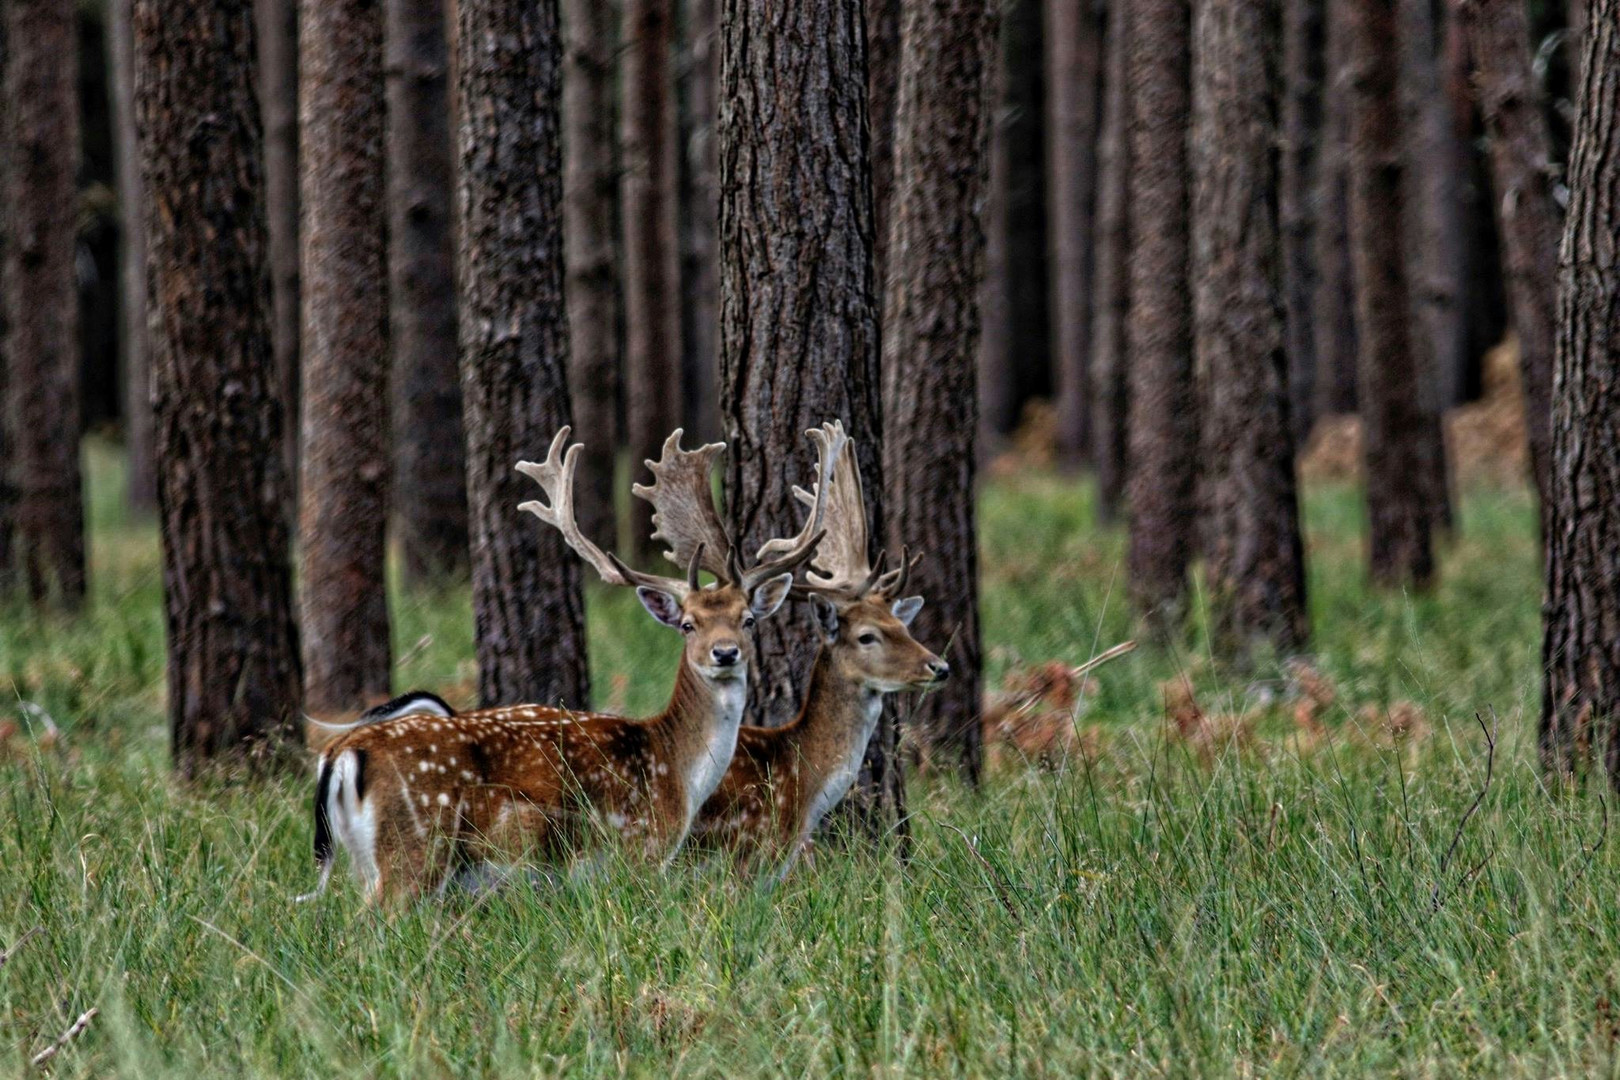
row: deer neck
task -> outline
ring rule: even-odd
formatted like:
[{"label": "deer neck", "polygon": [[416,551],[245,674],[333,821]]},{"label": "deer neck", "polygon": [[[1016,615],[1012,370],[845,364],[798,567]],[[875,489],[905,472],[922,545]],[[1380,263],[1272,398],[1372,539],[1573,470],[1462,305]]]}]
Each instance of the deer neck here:
[{"label": "deer neck", "polygon": [[844,797],[859,772],[868,746],[882,713],[883,694],[839,672],[829,649],[823,646],[817,654],[808,691],[801,714],[795,726],[797,764],[804,815],[802,832],[809,833],[826,813]]},{"label": "deer neck", "polygon": [[692,819],[723,777],[733,755],[747,697],[746,674],[727,680],[709,680],[700,675],[683,656],[668,706],[655,722],[664,734],[672,772],[682,778],[688,822]]}]

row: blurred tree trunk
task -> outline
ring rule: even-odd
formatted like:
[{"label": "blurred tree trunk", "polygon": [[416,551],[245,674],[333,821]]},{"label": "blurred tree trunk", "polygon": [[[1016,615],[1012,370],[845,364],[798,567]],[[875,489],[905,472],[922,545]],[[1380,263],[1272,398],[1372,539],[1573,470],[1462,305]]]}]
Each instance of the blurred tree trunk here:
[{"label": "blurred tree trunk", "polygon": [[[991,109],[984,217],[985,247],[985,267],[979,298],[981,328],[977,356],[979,453],[990,456],[1004,445],[1015,419],[1015,377],[1009,366],[1012,358],[1011,327],[1008,281],[1011,272],[1007,231],[1008,161],[1004,146],[1005,138],[1004,111],[997,105]],[[993,102],[998,101],[1003,72],[994,70],[988,91]]]},{"label": "blurred tree trunk", "polygon": [[1299,650],[1307,638],[1304,565],[1293,460],[1281,266],[1278,165],[1271,149],[1279,143],[1279,8],[1269,0],[1202,0],[1195,10],[1192,163],[1196,355],[1201,391],[1205,555],[1213,635],[1219,650],[1242,658],[1257,644],[1283,655]]},{"label": "blurred tree trunk", "polygon": [[977,606],[978,566],[974,508],[976,427],[962,411],[975,397],[978,286],[983,264],[979,215],[983,192],[988,121],[984,89],[995,59],[994,0],[938,0],[906,5],[897,117],[891,255],[885,292],[883,402],[887,426],[883,460],[889,518],[888,549],[898,552],[904,543],[927,553],[912,581],[927,601],[912,630],[949,660],[954,676],[944,687],[917,700],[912,717],[940,761],[952,761],[976,784],[982,767],[983,749],[979,720],[982,659]]},{"label": "blurred tree trunk", "polygon": [[1540,738],[1544,767],[1562,773],[1597,754],[1612,784],[1620,786],[1620,426],[1620,354],[1614,346],[1620,338],[1620,184],[1620,0],[1592,0],[1578,89],[1578,112],[1569,170],[1571,198],[1559,257],[1557,334],[1552,429],[1551,497],[1547,513],[1547,591],[1544,609],[1543,684]]},{"label": "blurred tree trunk", "polygon": [[261,133],[256,105],[254,32],[249,8],[233,0],[135,0],[134,11],[136,129],[147,197],[148,285],[152,308],[152,363],[167,638],[168,706],[176,767],[190,775],[213,758],[251,753],[269,741],[296,739],[300,680],[297,635],[293,615],[282,405],[275,382]]},{"label": "blurred tree trunk", "polygon": [[448,93],[449,70],[444,0],[387,0],[385,36],[388,122],[389,283],[390,330],[394,356],[397,477],[392,492],[407,581],[417,583],[465,575],[468,563],[466,472],[456,348],[453,205],[454,176]]},{"label": "blurred tree trunk", "polygon": [[[580,566],[555,530],[521,519],[515,505],[535,496],[535,484],[513,470],[518,459],[542,457],[558,429],[569,422],[567,313],[564,298],[560,125],[562,58],[557,0],[459,0],[456,69],[459,82],[459,327],[471,528],[473,597],[482,704],[532,702],[583,707],[590,703]],[[591,467],[611,470],[611,457],[598,453]]]},{"label": "blurred tree trunk", "polygon": [[1129,334],[1130,410],[1128,502],[1130,518],[1128,561],[1131,591],[1139,611],[1161,625],[1172,625],[1182,616],[1196,529],[1195,471],[1199,428],[1192,365],[1192,303],[1189,274],[1189,189],[1187,137],[1190,114],[1190,15],[1185,0],[1130,0],[1130,210],[1132,225]]},{"label": "blurred tree trunk", "polygon": [[304,336],[302,482],[300,486],[301,611],[306,703],[314,711],[350,709],[390,692],[391,658],[385,560],[389,470],[388,316],[382,7],[367,0],[303,0],[300,40]]},{"label": "blurred tree trunk", "polygon": [[1314,305],[1317,275],[1316,232],[1318,225],[1319,158],[1324,121],[1323,92],[1326,0],[1282,0],[1283,96],[1281,110],[1281,143],[1279,207],[1282,251],[1282,271],[1291,430],[1296,449],[1305,445],[1315,418],[1315,386],[1318,367]]},{"label": "blurred tree trunk", "polygon": [[1073,467],[1089,459],[1091,446],[1089,361],[1092,342],[1092,283],[1095,251],[1093,226],[1103,29],[1100,15],[1091,0],[1046,0],[1047,122],[1047,175],[1050,227],[1050,276],[1058,452],[1062,460]]},{"label": "blurred tree trunk", "polygon": [[1426,586],[1434,570],[1431,541],[1433,484],[1424,440],[1435,417],[1422,400],[1421,363],[1412,337],[1419,331],[1413,321],[1404,247],[1411,235],[1407,229],[1398,55],[1388,47],[1397,32],[1397,0],[1351,0],[1351,100],[1350,229],[1357,301],[1359,402],[1363,424],[1371,576],[1377,584]]},{"label": "blurred tree trunk", "polygon": [[4,5],[9,52],[0,107],[9,162],[3,203],[10,218],[4,277],[8,375],[6,405],[10,410],[13,443],[9,463],[15,485],[14,556],[32,599],[77,609],[85,594],[84,522],[79,457],[80,415],[78,329],[79,306],[75,254],[78,215],[77,170],[79,161],[78,58],[74,4],[69,0],[32,0]]},{"label": "blurred tree trunk", "polygon": [[1549,501],[1552,376],[1557,333],[1556,312],[1558,249],[1562,225],[1551,187],[1551,143],[1540,88],[1532,72],[1528,21],[1520,0],[1461,0],[1456,9],[1468,32],[1477,75],[1477,90],[1488,133],[1496,212],[1503,243],[1508,302],[1520,349],[1520,366],[1533,475],[1544,509]]},{"label": "blurred tree trunk", "polygon": [[1453,406],[1479,399],[1482,389],[1483,356],[1500,343],[1507,330],[1506,304],[1494,205],[1483,146],[1485,139],[1484,125],[1477,108],[1472,66],[1460,18],[1446,20],[1444,51],[1444,83],[1453,134],[1448,146],[1460,158],[1456,173],[1461,177],[1462,223],[1463,233],[1461,278],[1464,284],[1464,322],[1467,338],[1464,368],[1449,374],[1453,384],[1442,387],[1443,399]]},{"label": "blurred tree trunk", "polygon": [[135,147],[133,48],[131,18],[132,0],[110,0],[108,35],[121,235],[119,298],[120,302],[123,385],[123,425],[126,454],[126,488],[129,505],[142,513],[156,508],[156,464],[154,459],[145,276],[146,244],[140,166]]},{"label": "blurred tree trunk", "polygon": [[568,376],[577,436],[601,464],[576,478],[576,518],[585,535],[610,546],[617,541],[614,459],[620,445],[618,415],[619,369],[619,303],[615,238],[618,183],[615,160],[615,59],[617,51],[616,4],[600,0],[563,0],[562,13],[565,42],[561,108],[564,164],[563,217],[570,358]]},{"label": "blurred tree trunk", "polygon": [[[15,582],[12,556],[15,501],[15,491],[11,474],[13,420],[10,416],[9,400],[7,304],[4,299],[6,293],[10,212],[0,212],[0,597],[10,592]],[[3,91],[7,60],[7,21],[4,10],[0,8],[0,95]],[[0,192],[9,190],[8,169],[12,151],[6,139],[0,137]],[[4,118],[0,115],[0,135],[4,134]]]},{"label": "blurred tree trunk", "polygon": [[[626,351],[627,380],[626,413],[632,475],[640,477],[643,459],[658,459],[664,440],[679,423],[681,395],[679,276],[675,221],[676,203],[675,118],[669,61],[673,18],[671,0],[627,0],[624,24],[624,86],[622,199],[624,212]],[[643,566],[651,557],[652,505],[636,498],[631,501],[630,549]]]},{"label": "blurred tree trunk", "polygon": [[683,412],[688,430],[697,442],[715,441],[720,433],[717,375],[718,278],[716,265],[718,217],[716,138],[718,67],[716,0],[686,0],[681,137],[680,252]]},{"label": "blurred tree trunk", "polygon": [[875,285],[880,298],[883,291],[889,233],[889,217],[894,181],[895,129],[900,73],[902,0],[866,0],[869,117],[871,134],[871,160],[875,245]]},{"label": "blurred tree trunk", "polygon": [[301,431],[300,353],[302,332],[300,210],[298,18],[298,0],[254,0],[260,62],[257,89],[263,121],[263,147],[268,213],[269,268],[272,291],[273,366],[284,415],[284,463],[290,486],[290,498],[296,501]]},{"label": "blurred tree trunk", "polygon": [[1098,147],[1098,189],[1096,210],[1092,364],[1093,464],[1096,476],[1098,519],[1104,523],[1112,523],[1121,512],[1127,474],[1128,394],[1127,331],[1130,305],[1129,288],[1130,213],[1128,195],[1130,163],[1127,127],[1129,119],[1128,58],[1129,0],[1115,0],[1107,20],[1106,69],[1104,80],[1104,112]]},{"label": "blurred tree trunk", "polygon": [[1314,244],[1316,279],[1312,308],[1316,360],[1313,416],[1353,413],[1357,406],[1357,355],[1359,350],[1354,276],[1352,271],[1349,229],[1349,103],[1351,80],[1349,45],[1351,0],[1326,3],[1325,96],[1316,188],[1317,222]]}]

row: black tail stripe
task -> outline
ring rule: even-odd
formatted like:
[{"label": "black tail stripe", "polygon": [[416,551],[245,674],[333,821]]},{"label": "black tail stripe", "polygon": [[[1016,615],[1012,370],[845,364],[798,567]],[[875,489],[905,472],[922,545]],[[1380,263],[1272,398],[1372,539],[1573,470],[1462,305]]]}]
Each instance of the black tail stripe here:
[{"label": "black tail stripe", "polygon": [[323,866],[330,862],[333,856],[333,846],[331,828],[327,807],[327,800],[332,769],[331,758],[322,761],[318,774],[314,803],[314,854],[317,864]]},{"label": "black tail stripe", "polygon": [[365,770],[367,758],[367,754],[364,749],[356,748],[351,751],[355,757],[355,798],[357,804],[364,800],[366,788],[366,774]]},{"label": "black tail stripe", "polygon": [[429,706],[444,716],[454,716],[454,710],[446,701],[432,692],[417,690],[400,695],[387,702],[367,710],[360,717],[360,724],[369,723],[401,712],[412,706]]}]

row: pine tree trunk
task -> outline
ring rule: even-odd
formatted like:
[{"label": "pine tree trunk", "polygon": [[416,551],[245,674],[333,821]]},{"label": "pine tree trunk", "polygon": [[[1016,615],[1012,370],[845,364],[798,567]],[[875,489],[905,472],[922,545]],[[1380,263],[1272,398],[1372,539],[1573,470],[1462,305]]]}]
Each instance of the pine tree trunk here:
[{"label": "pine tree trunk", "polygon": [[1326,3],[1325,96],[1321,146],[1318,154],[1317,201],[1318,224],[1314,246],[1317,278],[1312,307],[1316,357],[1313,415],[1326,416],[1357,411],[1357,356],[1359,351],[1355,287],[1349,233],[1349,111],[1352,74],[1350,68],[1350,0]]},{"label": "pine tree trunk", "polygon": [[300,39],[304,337],[302,473],[300,488],[301,608],[306,705],[316,711],[350,709],[389,693],[391,656],[385,564],[389,474],[388,317],[382,8],[368,0],[303,0]]},{"label": "pine tree trunk", "polygon": [[[675,223],[675,120],[669,64],[672,24],[671,0],[627,0],[624,25],[625,89],[622,196],[624,211],[626,350],[627,385],[626,412],[632,474],[641,478],[643,460],[657,460],[665,438],[680,422],[679,291]],[[643,566],[651,559],[652,506],[644,500],[631,500],[630,549]]]},{"label": "pine tree trunk", "polygon": [[[564,299],[560,125],[561,44],[557,0],[458,0],[457,71],[459,83],[459,327],[472,546],[472,573],[480,694],[483,704],[526,702],[587,706],[589,690],[580,566],[557,532],[517,513],[517,503],[535,497],[535,485],[513,469],[519,459],[539,459],[560,427],[569,423],[567,314]],[[590,467],[611,469],[609,455],[597,452]]]},{"label": "pine tree trunk", "polygon": [[895,125],[900,73],[902,0],[866,0],[869,117],[871,134],[871,159],[875,244],[875,283],[880,297],[884,288],[891,203],[894,184]]},{"label": "pine tree trunk", "polygon": [[1282,271],[1291,430],[1295,447],[1304,446],[1315,420],[1315,386],[1318,368],[1314,303],[1317,279],[1315,241],[1318,224],[1319,157],[1324,119],[1322,86],[1324,76],[1325,0],[1282,0],[1283,94],[1281,112],[1281,143],[1279,208],[1282,250]]},{"label": "pine tree trunk", "polygon": [[1452,135],[1448,145],[1458,161],[1456,172],[1461,177],[1462,267],[1464,322],[1467,337],[1464,367],[1453,372],[1442,372],[1442,400],[1452,407],[1478,399],[1482,390],[1483,356],[1500,343],[1507,330],[1506,301],[1486,156],[1484,125],[1477,108],[1473,68],[1460,17],[1446,19],[1443,57],[1444,83]]},{"label": "pine tree trunk", "polygon": [[907,6],[896,127],[895,194],[884,318],[883,406],[887,426],[884,465],[891,551],[907,544],[928,554],[913,576],[915,587],[928,601],[911,629],[951,662],[952,681],[918,700],[911,717],[941,760],[950,760],[976,783],[984,760],[979,716],[981,649],[977,607],[978,560],[974,510],[976,425],[963,415],[963,403],[975,401],[977,294],[983,266],[979,216],[986,173],[987,122],[984,90],[995,56],[995,13],[988,0],[940,0]]},{"label": "pine tree trunk", "polygon": [[249,753],[272,741],[296,739],[300,680],[297,634],[293,618],[282,407],[275,383],[261,134],[255,98],[253,26],[249,9],[233,0],[136,0],[134,12],[136,128],[147,196],[148,282],[152,311],[152,368],[166,612],[168,706],[176,767],[190,775],[212,759]]},{"label": "pine tree trunk", "polygon": [[418,583],[465,575],[468,561],[465,457],[456,351],[453,206],[454,174],[448,95],[449,68],[444,0],[387,0],[385,33],[388,122],[389,282],[390,330],[394,356],[396,436],[394,500],[406,580]]},{"label": "pine tree trunk", "polygon": [[598,543],[613,544],[617,541],[614,459],[619,447],[619,303],[615,233],[619,181],[615,161],[615,59],[617,51],[616,5],[599,0],[563,0],[562,13],[566,44],[562,89],[564,226],[570,359],[568,375],[576,434],[601,464],[576,478],[576,516],[583,533]]},{"label": "pine tree trunk", "polygon": [[1369,563],[1372,579],[1379,584],[1425,586],[1433,574],[1430,463],[1424,451],[1426,427],[1433,419],[1421,399],[1421,367],[1412,336],[1420,332],[1412,320],[1404,247],[1408,238],[1397,56],[1388,46],[1397,31],[1396,0],[1354,0],[1350,5],[1352,69],[1355,74],[1351,89],[1350,231],[1357,303],[1359,402],[1364,431],[1365,478],[1369,519]]},{"label": "pine tree trunk", "polygon": [[714,442],[720,433],[717,355],[718,288],[717,265],[718,193],[716,187],[716,138],[718,71],[718,34],[716,26],[716,0],[687,0],[685,7],[685,65],[681,103],[681,187],[679,220],[681,308],[683,409],[686,427],[696,442]]},{"label": "pine tree trunk", "polygon": [[[0,212],[0,597],[8,593],[14,588],[13,540],[15,501],[15,491],[10,469],[13,421],[10,416],[9,399],[7,305],[5,301],[10,230],[9,212]],[[4,11],[0,9],[0,93],[2,93],[7,61],[7,22]],[[12,151],[6,139],[0,138],[0,191],[9,190],[8,170]],[[4,118],[0,115],[0,133],[4,133]]]},{"label": "pine tree trunk", "polygon": [[1571,197],[1559,256],[1557,341],[1552,420],[1551,497],[1546,515],[1547,589],[1544,609],[1543,684],[1540,738],[1545,768],[1564,773],[1588,756],[1598,756],[1612,784],[1620,784],[1620,424],[1620,354],[1614,346],[1620,339],[1620,169],[1620,0],[1592,0],[1577,92],[1577,118],[1569,171]]},{"label": "pine tree trunk", "polygon": [[1093,322],[1092,309],[1094,254],[1093,213],[1096,188],[1096,152],[1103,31],[1097,12],[1088,0],[1046,0],[1047,118],[1047,188],[1050,228],[1050,283],[1059,458],[1072,467],[1088,460],[1091,441],[1089,363]]},{"label": "pine tree trunk", "polygon": [[1196,519],[1194,490],[1198,427],[1192,364],[1187,133],[1190,114],[1190,16],[1184,0],[1131,0],[1130,10],[1130,195],[1132,227],[1129,322],[1130,414],[1128,495],[1130,518],[1128,561],[1131,591],[1139,611],[1163,625],[1172,625],[1183,613]]},{"label": "pine tree trunk", "polygon": [[135,147],[133,48],[131,21],[132,0],[110,0],[108,7],[108,39],[121,233],[119,298],[123,381],[123,421],[126,456],[126,498],[133,509],[145,513],[156,509],[156,463],[154,459],[145,274],[146,252],[140,166]]},{"label": "pine tree trunk", "polygon": [[999,106],[1000,88],[1004,75],[998,62],[989,91],[994,106],[991,111],[984,218],[985,244],[985,270],[979,297],[981,331],[977,356],[979,446],[981,454],[991,456],[1005,445],[1018,408],[1015,403],[1017,379],[1010,366],[1012,357],[1011,314],[1007,282],[1011,272],[1007,230],[1008,214],[1008,167],[1006,110]]},{"label": "pine tree trunk", "polygon": [[5,405],[11,410],[12,447],[9,464],[16,489],[14,553],[32,599],[76,609],[85,594],[85,548],[79,452],[78,290],[75,263],[79,146],[77,10],[71,0],[35,0],[4,5],[9,52],[0,107],[9,162],[3,204],[11,218],[4,275],[9,375]]},{"label": "pine tree trunk", "polygon": [[253,0],[260,61],[258,97],[263,119],[264,165],[268,211],[268,237],[272,298],[273,366],[284,415],[284,464],[294,501],[298,485],[301,426],[300,356],[302,331],[300,211],[298,12],[298,0]]},{"label": "pine tree trunk", "polygon": [[1562,221],[1551,190],[1551,143],[1540,88],[1532,73],[1529,28],[1525,12],[1518,0],[1462,0],[1456,8],[1468,31],[1477,77],[1477,90],[1488,133],[1496,212],[1503,244],[1508,303],[1520,350],[1520,367],[1534,480],[1544,508],[1549,501],[1552,375],[1556,342],[1557,263]]},{"label": "pine tree trunk", "polygon": [[1213,637],[1219,651],[1242,658],[1260,644],[1284,655],[1301,648],[1307,636],[1305,581],[1290,424],[1279,227],[1278,168],[1272,149],[1278,142],[1278,10],[1271,0],[1203,0],[1197,7],[1194,36],[1194,102],[1192,139],[1196,361],[1201,381],[1202,449],[1206,568]]},{"label": "pine tree trunk", "polygon": [[1112,523],[1121,512],[1127,475],[1128,397],[1127,331],[1130,307],[1129,284],[1130,219],[1128,194],[1130,163],[1127,129],[1129,118],[1128,71],[1129,0],[1115,0],[1108,19],[1104,87],[1104,113],[1098,147],[1098,191],[1096,211],[1093,344],[1091,365],[1093,421],[1093,463],[1096,479],[1098,521]]}]

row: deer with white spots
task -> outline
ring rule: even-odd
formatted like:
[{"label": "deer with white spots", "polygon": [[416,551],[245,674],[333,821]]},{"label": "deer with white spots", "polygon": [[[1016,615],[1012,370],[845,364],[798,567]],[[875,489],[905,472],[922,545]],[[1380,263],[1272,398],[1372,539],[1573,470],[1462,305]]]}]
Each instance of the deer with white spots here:
[{"label": "deer with white spots", "polygon": [[[774,614],[788,596],[794,569],[811,556],[819,540],[825,500],[814,500],[800,535],[768,542],[752,567],[744,570],[715,511],[708,475],[724,443],[684,452],[678,430],[666,441],[661,462],[648,462],[656,483],[632,489],[654,505],[655,536],[688,571],[683,580],[634,571],[581,535],[575,521],[572,486],[580,445],[563,450],[571,430],[563,428],[543,463],[521,462],[516,468],[540,483],[548,500],[519,506],[560,531],[566,543],[610,585],[633,587],[650,615],[683,635],[684,647],[669,704],[649,719],[629,719],[536,704],[500,707],[447,715],[438,708],[360,726],[329,744],[319,759],[315,805],[315,852],[323,891],[332,869],[335,842],[347,850],[371,900],[412,896],[444,884],[450,872],[498,860],[567,858],[601,830],[620,836],[629,850],[658,861],[672,857],[731,759],[745,702],[754,622]],[[818,481],[829,476],[840,447],[814,431],[819,456]],[[699,570],[708,570],[717,580],[700,586]]]},{"label": "deer with white spots", "polygon": [[[858,465],[853,447],[847,445],[836,463],[830,488],[794,489],[802,503],[824,507],[826,536],[811,564],[822,572],[808,574],[793,590],[812,604],[820,642],[798,717],[788,725],[775,728],[742,726],[730,767],[692,826],[694,844],[729,849],[746,858],[776,861],[783,876],[826,813],[845,797],[861,766],[869,742],[880,719],[885,693],[926,688],[948,678],[948,664],[913,638],[908,627],[924,603],[920,596],[903,596],[912,561],[904,552],[897,568],[884,574],[884,555],[873,567],[868,557],[868,527]],[[847,442],[837,421],[823,427],[825,440]]]}]

